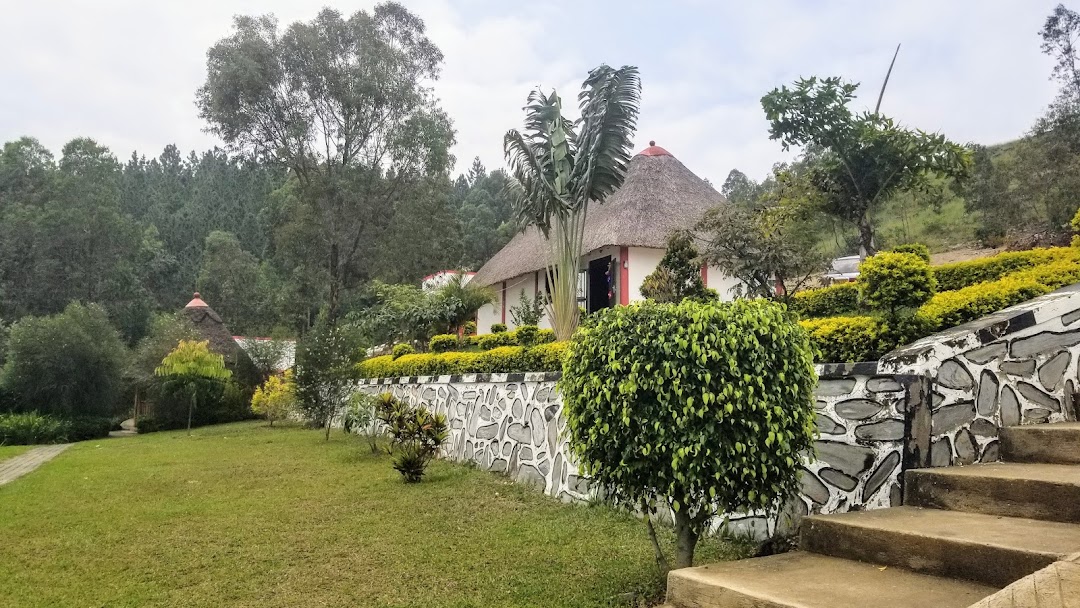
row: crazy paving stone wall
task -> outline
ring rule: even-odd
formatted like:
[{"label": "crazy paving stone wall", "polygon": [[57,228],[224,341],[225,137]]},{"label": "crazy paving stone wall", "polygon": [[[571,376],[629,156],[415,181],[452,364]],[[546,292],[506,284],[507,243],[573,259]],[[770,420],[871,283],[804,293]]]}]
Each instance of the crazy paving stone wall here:
[{"label": "crazy paving stone wall", "polygon": [[[550,495],[568,501],[586,500],[592,493],[587,479],[580,475],[565,439],[562,401],[555,387],[558,374],[482,374],[474,375],[363,380],[359,389],[370,393],[389,392],[413,405],[423,405],[447,416],[452,433],[444,455],[456,461],[474,463],[482,469],[504,473],[517,481],[534,485]],[[802,493],[794,509],[796,517],[807,513],[834,512],[899,504],[899,478],[904,436],[907,389],[900,378],[876,375],[874,368],[864,365],[819,367],[822,378],[817,390],[817,417],[822,439],[817,444],[818,460],[806,465],[802,483]],[[730,517],[732,524],[753,529],[766,523],[751,515]]]},{"label": "crazy paving stone wall", "polygon": [[589,484],[578,472],[563,434],[565,423],[561,415],[562,401],[554,387],[559,374],[479,374],[475,375],[401,378],[361,381],[360,390],[371,393],[389,392],[396,397],[413,405],[422,405],[448,417],[451,435],[443,455],[456,461],[473,463],[485,470],[505,473],[516,481],[533,485],[550,495],[568,501],[584,500],[590,496]]},{"label": "crazy paving stone wall", "polygon": [[998,461],[998,428],[1006,426],[1075,420],[1074,396],[1077,392],[1080,354],[1080,286],[1070,286],[1028,302],[924,339],[889,354],[881,360],[879,368],[894,373],[925,376],[932,380],[930,445],[928,461],[923,466],[944,466]]}]

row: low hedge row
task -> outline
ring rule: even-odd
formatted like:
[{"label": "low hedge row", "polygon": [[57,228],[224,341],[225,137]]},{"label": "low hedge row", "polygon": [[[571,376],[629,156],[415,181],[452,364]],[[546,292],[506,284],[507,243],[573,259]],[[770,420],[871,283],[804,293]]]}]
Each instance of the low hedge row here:
[{"label": "low hedge row", "polygon": [[73,442],[107,437],[115,425],[113,419],[106,417],[85,416],[62,418],[30,412],[31,413],[16,413],[0,414],[0,445],[26,445]]},{"label": "low hedge row", "polygon": [[473,350],[477,349],[485,351],[506,346],[522,346],[527,347],[550,343],[555,341],[555,332],[550,329],[541,329],[535,326],[526,325],[517,328],[511,332],[504,331],[481,335],[468,335],[461,338],[454,334],[442,334],[434,336],[429,342],[429,351],[437,353]]},{"label": "low hedge row", "polygon": [[513,346],[502,346],[483,352],[448,352],[405,355],[395,359],[390,356],[374,357],[361,362],[356,366],[360,378],[401,377],[412,376],[432,376],[454,374],[534,372],[546,372],[561,371],[568,342],[552,342],[531,347]]},{"label": "low hedge row", "polygon": [[[1049,284],[1054,283],[1054,274],[1066,271],[1065,278],[1080,276],[1080,249],[1073,247],[1060,247],[1016,252],[1006,252],[991,257],[937,266],[932,269],[938,295],[971,287],[985,282],[997,280],[1020,273],[1034,272],[1040,283]],[[860,305],[857,281],[799,292],[793,295],[789,302],[789,308],[805,319],[820,318],[848,315],[866,310]],[[1077,281],[1073,279],[1056,281],[1054,288]]]},{"label": "low hedge row", "polygon": [[873,360],[898,347],[935,332],[960,325],[1050,292],[1063,286],[1080,282],[1080,256],[1055,252],[1048,262],[1009,274],[996,280],[980,282],[960,289],[939,292],[919,308],[913,317],[904,320],[902,326],[891,326],[885,318],[870,316],[839,316],[803,320],[799,323],[807,329],[820,352],[820,361],[843,362]]}]

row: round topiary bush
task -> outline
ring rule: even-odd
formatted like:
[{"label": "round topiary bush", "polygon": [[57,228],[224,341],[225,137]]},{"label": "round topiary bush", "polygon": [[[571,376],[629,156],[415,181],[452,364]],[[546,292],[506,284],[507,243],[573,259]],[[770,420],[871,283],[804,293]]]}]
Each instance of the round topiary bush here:
[{"label": "round topiary bush", "polygon": [[889,251],[896,253],[910,253],[918,256],[929,264],[931,260],[930,250],[925,244],[917,243],[909,243],[895,246]]},{"label": "round topiary bush", "polygon": [[927,302],[935,294],[936,282],[929,263],[918,255],[913,253],[882,252],[865,260],[859,267],[859,278],[858,282],[860,297],[865,303],[894,315],[901,309],[918,307]]},{"label": "round topiary bush", "polygon": [[667,501],[674,514],[677,537],[675,567],[691,566],[696,542],[716,514],[776,508],[797,492],[800,462],[811,453],[816,432],[813,389],[816,382],[809,336],[779,304],[759,300],[711,304],[685,301],[679,304],[645,303],[601,311],[589,325],[579,330],[570,346],[560,383],[571,446],[584,470],[619,503],[648,510],[658,501]]},{"label": "round topiary bush", "polygon": [[392,358],[396,360],[398,358],[406,355],[413,354],[416,352],[414,347],[405,343],[401,343],[394,346],[391,352]]},{"label": "round topiary bush", "polygon": [[453,351],[459,349],[461,345],[461,341],[456,334],[440,334],[432,337],[429,343],[429,350],[436,353]]},{"label": "round topiary bush", "polygon": [[490,327],[490,332],[494,334],[495,333],[502,333],[507,331],[507,326],[503,323],[493,323]]}]

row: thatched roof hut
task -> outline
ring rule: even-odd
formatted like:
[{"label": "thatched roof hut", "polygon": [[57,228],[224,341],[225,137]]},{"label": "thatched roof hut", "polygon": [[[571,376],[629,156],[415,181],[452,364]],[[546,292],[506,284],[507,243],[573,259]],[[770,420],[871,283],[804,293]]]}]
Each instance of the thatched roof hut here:
[{"label": "thatched roof hut", "polygon": [[236,341],[220,316],[202,299],[200,294],[195,292],[191,301],[182,310],[182,315],[188,319],[203,339],[208,341],[210,350],[223,356],[227,368],[233,372],[234,379],[243,385],[252,386],[259,381],[258,372],[250,357]]},{"label": "thatched roof hut", "polygon": [[[622,246],[664,249],[670,234],[675,230],[692,228],[709,209],[728,202],[713,186],[692,172],[668,151],[650,141],[650,146],[631,159],[623,185],[602,204],[590,206],[587,215],[582,254],[586,255],[606,246]],[[547,242],[534,226],[515,237],[477,272],[472,282],[482,285],[490,285],[527,273],[545,268],[550,253]]]},{"label": "thatched roof hut", "polygon": [[[694,227],[710,209],[728,203],[715,188],[692,172],[668,151],[651,141],[649,146],[631,159],[623,185],[602,204],[590,206],[587,216],[581,258],[580,300],[589,311],[616,304],[625,304],[640,299],[640,284],[660,260],[671,232]],[[544,270],[550,255],[549,243],[534,226],[516,236],[477,272],[471,282],[494,287],[499,295],[499,303],[482,310],[478,324],[482,332],[493,322],[512,324],[510,310],[523,296],[531,297],[545,290]],[[708,285],[717,289],[723,297],[734,282],[715,268],[702,268],[702,275]]]}]

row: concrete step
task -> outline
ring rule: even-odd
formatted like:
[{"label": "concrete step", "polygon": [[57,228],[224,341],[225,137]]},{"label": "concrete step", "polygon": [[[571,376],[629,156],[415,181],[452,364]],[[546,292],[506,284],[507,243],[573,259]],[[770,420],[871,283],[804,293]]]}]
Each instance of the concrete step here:
[{"label": "concrete step", "polygon": [[1022,463],[994,463],[974,465],[910,470],[905,473],[904,505],[1052,521],[1080,523],[1080,466]]},{"label": "concrete step", "polygon": [[1080,423],[1075,422],[1007,427],[1000,429],[1002,459],[1011,462],[1036,463],[1080,464]]},{"label": "concrete step", "polygon": [[903,568],[925,574],[971,580],[982,584],[1003,587],[1080,550],[1080,525],[1036,520],[912,507],[893,508],[805,518],[800,529],[802,550],[820,554]]},{"label": "concrete step", "polygon": [[921,574],[894,567],[881,567],[870,564],[801,552],[722,563],[672,571],[669,575],[666,605],[675,608],[965,608],[997,591],[995,587]]}]

